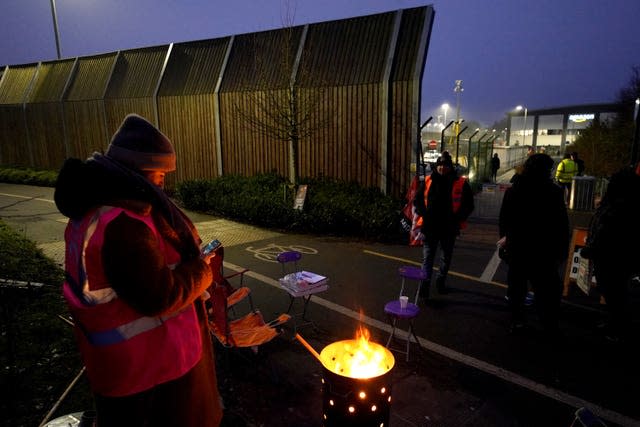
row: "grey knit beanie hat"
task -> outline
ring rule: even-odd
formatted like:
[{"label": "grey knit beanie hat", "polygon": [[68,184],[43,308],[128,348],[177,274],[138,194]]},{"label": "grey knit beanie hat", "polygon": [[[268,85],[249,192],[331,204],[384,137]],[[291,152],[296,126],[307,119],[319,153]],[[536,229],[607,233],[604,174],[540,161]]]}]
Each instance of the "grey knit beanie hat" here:
[{"label": "grey knit beanie hat", "polygon": [[121,163],[130,168],[140,171],[160,171],[167,172],[176,170],[176,155],[170,140],[152,124],[141,116],[134,114],[129,114],[124,119],[119,129],[114,133],[105,155]]}]

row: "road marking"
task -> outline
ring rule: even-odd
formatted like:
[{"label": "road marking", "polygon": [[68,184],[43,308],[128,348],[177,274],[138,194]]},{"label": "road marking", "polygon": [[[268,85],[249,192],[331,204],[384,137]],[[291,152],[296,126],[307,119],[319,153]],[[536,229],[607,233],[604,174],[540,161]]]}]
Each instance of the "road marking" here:
[{"label": "road marking", "polygon": [[[457,362],[477,369],[483,372],[497,377],[503,380],[575,408],[587,407],[599,417],[619,425],[637,425],[639,421],[600,406],[583,399],[542,384],[500,367],[459,352],[431,341],[423,337],[417,337],[421,346],[426,349]],[[359,321],[369,326],[390,334],[392,327],[386,323],[370,317],[320,297],[316,293],[311,301],[330,310]],[[282,290],[278,281],[262,274],[251,271],[247,271],[245,275],[275,288]],[[243,271],[243,267],[224,261],[224,267],[236,271]],[[402,259],[389,256],[384,256],[387,258]],[[402,331],[405,335],[408,331]]]},{"label": "road marking", "polygon": [[[403,258],[392,256],[377,252],[368,250],[363,250],[364,253],[388,259],[395,260],[401,262],[405,264],[409,264],[419,266],[423,265],[421,263]],[[491,284],[502,288],[506,288],[506,285],[501,283],[490,280],[489,281],[485,281],[480,278],[473,276],[460,273],[450,270],[448,274],[459,277],[469,280],[479,282]],[[433,268],[436,270],[439,268],[435,267]]]},{"label": "road marking", "polygon": [[[506,289],[508,285],[490,280],[484,280],[481,278],[460,273],[450,270],[449,274],[469,280],[493,285]],[[377,252],[368,250],[363,250],[364,253],[376,256],[401,262],[404,264],[410,264],[418,266],[422,264],[412,260],[403,258],[392,256]],[[562,298],[561,302],[566,305],[594,312],[602,312],[600,309],[572,302]],[[433,268],[436,270],[439,268],[435,267]],[[488,266],[485,271],[488,269]]]},{"label": "road marking", "polygon": [[54,203],[54,201],[50,199],[38,198],[40,197],[26,196],[19,195],[4,193],[0,193],[0,196],[4,196],[16,198],[27,199],[35,200],[44,202],[53,203]]},{"label": "road marking", "polygon": [[266,245],[268,246],[254,249],[252,246],[245,247],[245,251],[253,253],[254,257],[260,260],[268,262],[277,263],[277,256],[281,253],[287,251],[296,251],[305,254],[317,254],[319,250],[312,248],[294,244],[295,245],[285,246],[271,243]]},{"label": "road marking", "polygon": [[491,259],[485,268],[479,280],[487,283],[491,282],[496,272],[498,267],[500,264],[501,260],[499,256],[499,251],[500,250],[496,249]]}]

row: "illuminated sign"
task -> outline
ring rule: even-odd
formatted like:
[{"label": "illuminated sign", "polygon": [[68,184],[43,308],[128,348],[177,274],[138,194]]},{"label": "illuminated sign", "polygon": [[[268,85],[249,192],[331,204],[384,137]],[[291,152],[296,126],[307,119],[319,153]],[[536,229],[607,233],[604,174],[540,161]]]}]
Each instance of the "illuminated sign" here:
[{"label": "illuminated sign", "polygon": [[594,114],[575,114],[569,116],[569,120],[578,123],[586,122],[588,120],[592,120],[596,117],[595,116]]}]

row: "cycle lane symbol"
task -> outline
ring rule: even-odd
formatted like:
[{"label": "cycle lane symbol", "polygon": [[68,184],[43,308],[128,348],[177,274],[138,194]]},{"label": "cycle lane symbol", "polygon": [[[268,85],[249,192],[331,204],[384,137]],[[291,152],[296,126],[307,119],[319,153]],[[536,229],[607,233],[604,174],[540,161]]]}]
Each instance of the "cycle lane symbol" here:
[{"label": "cycle lane symbol", "polygon": [[318,252],[316,249],[300,245],[291,245],[287,246],[285,245],[269,244],[263,247],[257,248],[250,246],[245,248],[248,252],[253,253],[255,258],[263,261],[277,263],[277,255],[286,251],[297,251],[303,254],[317,254]]}]

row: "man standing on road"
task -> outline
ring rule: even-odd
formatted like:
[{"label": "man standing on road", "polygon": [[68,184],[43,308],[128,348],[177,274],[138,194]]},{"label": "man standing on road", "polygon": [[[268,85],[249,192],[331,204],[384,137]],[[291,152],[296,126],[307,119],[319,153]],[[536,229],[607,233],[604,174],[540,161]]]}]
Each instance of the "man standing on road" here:
[{"label": "man standing on road", "polygon": [[566,259],[570,236],[569,221],[562,190],[550,179],[554,160],[546,154],[535,154],[527,158],[522,172],[518,179],[505,193],[499,215],[499,232],[501,239],[499,244],[504,246],[508,255],[508,299],[512,317],[511,332],[516,333],[525,329],[525,300],[529,281],[535,293],[535,305],[547,338],[556,339],[558,334],[558,321],[562,290],[560,267],[562,263]]},{"label": "man standing on road", "polygon": [[452,257],[455,241],[461,229],[465,228],[467,219],[474,209],[473,193],[466,177],[458,177],[453,167],[452,160],[448,153],[444,153],[436,160],[436,169],[431,175],[426,177],[424,183],[417,192],[413,202],[416,208],[416,212],[422,217],[423,251],[423,269],[427,274],[427,278],[421,285],[421,297],[425,302],[428,300],[435,256],[439,245],[441,249],[441,259],[436,284],[439,294],[447,293],[446,280]]},{"label": "man standing on road", "polygon": [[[630,303],[630,287],[631,279],[640,272],[638,261],[640,257],[640,250],[637,243],[640,239],[640,229],[636,224],[640,209],[640,161],[633,167],[627,167],[612,175],[601,203],[591,221],[586,245],[581,251],[581,256],[593,260],[593,268],[597,283],[597,289],[604,296],[608,315],[607,322],[603,325],[605,336],[612,341],[629,339],[633,337],[632,330],[633,320],[631,314],[633,309]],[[633,244],[624,245],[625,240]]]}]

